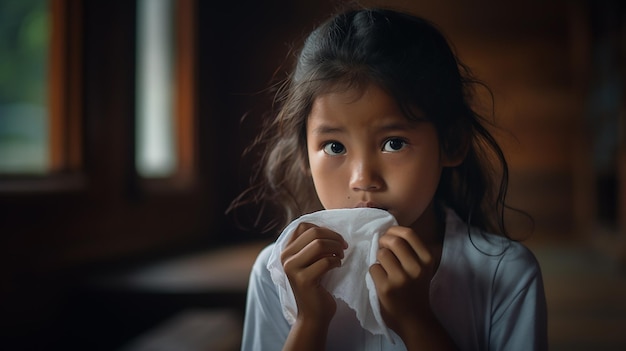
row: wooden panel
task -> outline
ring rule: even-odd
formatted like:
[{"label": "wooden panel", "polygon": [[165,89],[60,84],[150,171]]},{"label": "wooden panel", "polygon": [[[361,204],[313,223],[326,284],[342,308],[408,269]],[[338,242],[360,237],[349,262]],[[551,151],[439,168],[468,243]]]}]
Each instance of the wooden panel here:
[{"label": "wooden panel", "polygon": [[82,18],[81,14],[82,1],[56,0],[50,0],[51,24],[48,90],[49,94],[49,127],[50,143],[49,147],[50,171],[54,173],[70,171],[76,172],[81,170],[83,153],[82,124],[82,44]]}]

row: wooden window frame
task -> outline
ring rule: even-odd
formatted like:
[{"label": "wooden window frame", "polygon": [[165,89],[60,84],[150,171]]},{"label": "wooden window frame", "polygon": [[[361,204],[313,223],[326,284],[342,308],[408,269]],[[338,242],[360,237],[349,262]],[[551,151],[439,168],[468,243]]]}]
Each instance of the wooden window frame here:
[{"label": "wooden window frame", "polygon": [[82,87],[82,30],[81,1],[59,0],[50,0],[51,24],[49,71],[49,96],[50,136],[49,153],[50,165],[49,170],[51,174],[79,171],[83,166],[82,133]]},{"label": "wooden window frame", "polygon": [[43,174],[0,174],[0,194],[31,194],[55,192],[73,192],[84,188],[84,176],[80,171],[82,166],[83,152],[82,127],[83,118],[82,103],[82,75],[82,0],[49,0],[49,39],[47,91],[49,136],[48,153],[48,170]]},{"label": "wooden window frame", "polygon": [[196,113],[197,109],[196,90],[196,57],[197,53],[196,44],[196,34],[197,30],[195,16],[196,0],[174,0],[174,54],[174,79],[173,100],[174,106],[173,113],[175,133],[175,150],[177,165],[173,175],[161,178],[150,178],[137,176],[139,180],[139,187],[146,192],[175,192],[193,190],[197,182],[198,161],[197,156],[197,132]]},{"label": "wooden window frame", "polygon": [[175,25],[176,33],[176,44],[175,77],[176,86],[175,97],[175,115],[177,135],[178,179],[185,184],[194,179],[197,162],[195,148],[197,138],[195,133],[196,127],[194,122],[196,111],[196,50],[195,45],[196,39],[195,0],[175,0],[176,10]]},{"label": "wooden window frame", "polygon": [[[85,153],[84,113],[83,32],[83,0],[49,0],[50,18],[50,37],[48,67],[49,155],[49,169],[44,175],[0,175],[0,194],[6,193],[15,194],[25,193],[72,192],[83,190],[86,182],[83,170]],[[174,98],[174,119],[176,134],[176,146],[177,168],[171,177],[160,179],[141,178],[135,170],[138,185],[142,192],[175,192],[193,189],[197,179],[197,158],[196,103],[196,39],[195,0],[174,0],[175,59],[174,66],[175,86],[173,90]]]}]

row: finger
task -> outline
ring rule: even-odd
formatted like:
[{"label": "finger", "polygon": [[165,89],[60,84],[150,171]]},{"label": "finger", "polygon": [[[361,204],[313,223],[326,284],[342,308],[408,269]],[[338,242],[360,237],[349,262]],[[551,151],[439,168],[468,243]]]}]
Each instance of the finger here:
[{"label": "finger", "polygon": [[319,281],[323,275],[329,271],[342,265],[340,258],[331,256],[329,257],[324,257],[316,261],[309,266],[306,270],[306,274],[310,274],[311,281]]},{"label": "finger", "polygon": [[[300,269],[308,266],[323,257],[337,257],[341,260],[344,256],[344,251],[347,246],[340,235],[328,229],[315,226],[311,226],[294,239],[290,244],[285,247],[281,254],[281,261],[286,269]],[[286,265],[289,261],[289,266]]]},{"label": "finger", "polygon": [[298,237],[308,230],[312,228],[316,228],[319,227],[311,223],[309,223],[303,222],[298,224],[298,225],[292,234],[287,244],[289,244],[296,240]]},{"label": "finger", "polygon": [[[301,223],[295,231],[283,250],[281,256],[281,260],[283,260],[287,257],[294,255],[302,250],[313,241],[317,240],[321,240],[324,242],[327,240],[336,241],[343,249],[347,248],[347,244],[342,236],[326,228],[322,228],[308,223]],[[341,253],[344,250],[340,250]],[[339,252],[335,252],[336,255]]]},{"label": "finger", "polygon": [[336,268],[341,266],[341,260],[336,257],[325,257],[314,262],[309,266],[303,269],[298,270],[288,276],[288,278],[293,285],[306,288],[313,287],[318,285],[322,276],[332,269]]},{"label": "finger", "polygon": [[390,251],[395,257],[404,271],[412,278],[418,278],[422,271],[419,257],[408,242],[403,238],[392,234],[382,235],[379,241],[379,246]]},{"label": "finger", "polygon": [[327,244],[332,245],[338,250],[339,254],[328,253],[330,251],[321,252],[316,246],[318,241],[313,242],[295,255],[287,258],[283,263],[285,271],[290,281],[300,286],[313,286],[319,283],[319,279],[326,273],[333,268],[340,267],[343,256],[343,251],[338,245],[337,241],[328,241]]},{"label": "finger", "polygon": [[386,248],[380,248],[377,253],[377,260],[382,269],[384,269],[388,280],[398,283],[404,281],[407,275],[404,270],[401,263],[396,256],[390,249]]},{"label": "finger", "polygon": [[387,273],[380,263],[374,263],[371,267],[370,265],[369,271],[375,286],[378,291],[378,286],[381,286],[383,282],[387,281],[388,278]]},{"label": "finger", "polygon": [[300,223],[294,231],[294,232],[287,244],[287,245],[294,244],[301,249],[303,247],[310,241],[316,238],[338,240],[347,248],[347,243],[341,235],[327,228],[319,227],[313,224],[309,223]]},{"label": "finger", "polygon": [[342,244],[336,240],[326,239],[315,239],[308,243],[301,249],[296,251],[290,248],[284,250],[282,255],[285,263],[290,260],[296,260],[300,262],[299,266],[303,267],[307,266],[324,257],[336,257],[340,259],[344,259],[344,250]]},{"label": "finger", "polygon": [[381,238],[387,235],[394,235],[403,239],[409,244],[411,248],[417,255],[419,261],[427,265],[429,265],[432,261],[432,255],[429,250],[420,238],[411,228],[399,226],[392,226]]}]

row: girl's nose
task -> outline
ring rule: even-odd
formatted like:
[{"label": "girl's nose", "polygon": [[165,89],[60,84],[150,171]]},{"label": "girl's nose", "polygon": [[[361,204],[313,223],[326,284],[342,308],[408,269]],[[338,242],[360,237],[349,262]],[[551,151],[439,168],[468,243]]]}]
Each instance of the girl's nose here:
[{"label": "girl's nose", "polygon": [[361,159],[354,162],[352,166],[352,172],[350,180],[350,186],[352,190],[359,191],[377,191],[382,189],[384,184],[378,168],[373,160],[365,159]]}]

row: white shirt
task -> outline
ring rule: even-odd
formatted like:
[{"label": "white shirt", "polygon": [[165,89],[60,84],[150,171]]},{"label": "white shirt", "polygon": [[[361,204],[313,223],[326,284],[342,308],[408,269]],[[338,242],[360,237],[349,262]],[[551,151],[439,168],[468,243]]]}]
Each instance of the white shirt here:
[{"label": "white shirt", "polygon": [[[523,245],[500,236],[483,233],[474,228],[470,229],[452,210],[446,210],[446,227],[440,265],[431,282],[430,293],[431,308],[460,350],[512,350],[547,350],[547,324],[545,296],[540,268],[533,254]],[[276,288],[266,267],[272,246],[270,245],[260,253],[252,269],[249,285],[242,343],[242,351],[281,350],[290,330],[290,325],[284,318]],[[353,312],[339,299],[336,313],[329,328],[327,350],[378,350],[385,351],[406,350],[400,338],[394,334],[395,344],[381,335],[374,335],[361,328]]]}]

